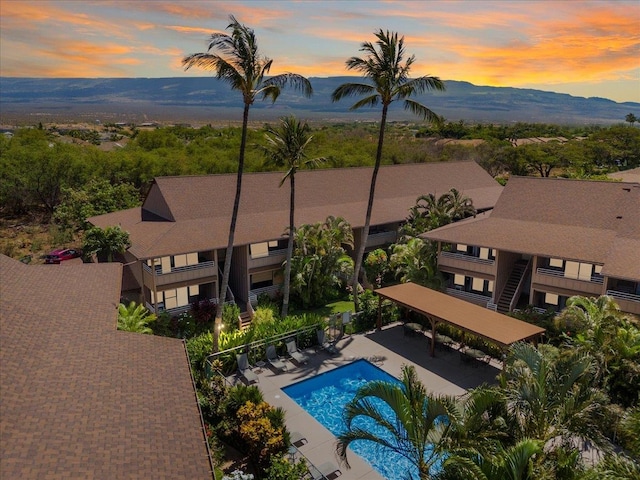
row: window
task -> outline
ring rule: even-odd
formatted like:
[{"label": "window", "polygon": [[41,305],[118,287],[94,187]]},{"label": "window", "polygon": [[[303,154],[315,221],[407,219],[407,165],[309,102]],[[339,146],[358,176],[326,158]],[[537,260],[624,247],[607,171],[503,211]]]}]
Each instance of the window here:
[{"label": "window", "polygon": [[260,258],[268,256],[269,252],[269,246],[267,242],[261,242],[263,243],[251,244],[250,247],[250,252],[251,258]]},{"label": "window", "polygon": [[602,265],[594,265],[594,273],[598,275],[600,275],[603,267]]},{"label": "window", "polygon": [[199,262],[198,257],[198,253],[188,253],[186,256],[186,261],[187,265],[197,265]]},{"label": "window", "polygon": [[578,277],[580,264],[578,262],[568,261],[567,261],[565,265],[565,269],[564,276],[567,278],[577,279]]},{"label": "window", "polygon": [[188,286],[189,292],[189,296],[198,296],[199,294],[199,285]]},{"label": "window", "polygon": [[250,275],[251,289],[261,288],[271,286],[273,285],[273,273],[274,273],[271,269],[270,271],[255,273]]},{"label": "window", "polygon": [[454,284],[460,286],[464,286],[465,282],[465,276],[463,275],[455,274],[454,277]]},{"label": "window", "polygon": [[549,305],[558,305],[559,296],[557,294],[549,293],[545,293],[545,303]]},{"label": "window", "polygon": [[549,267],[560,268],[564,267],[563,266],[563,259],[551,258],[549,260]]},{"label": "window", "polygon": [[172,258],[174,259],[173,266],[177,268],[178,267],[183,267],[187,265],[187,256],[184,254],[180,255],[176,255]]},{"label": "window", "polygon": [[487,248],[481,247],[480,249],[479,258],[482,259],[489,259],[489,249]]},{"label": "window", "polygon": [[483,292],[484,290],[484,280],[480,278],[473,278],[472,281],[472,289],[475,291]]},{"label": "window", "polygon": [[494,282],[492,281],[488,281],[487,286],[487,291],[489,292],[493,292],[494,286]]},{"label": "window", "polygon": [[457,251],[466,253],[467,251],[467,245],[463,244],[458,244],[457,243],[456,248]]},{"label": "window", "polygon": [[579,266],[578,279],[588,281],[592,280],[591,279],[593,269],[593,265],[592,264],[584,263],[580,263]]},{"label": "window", "polygon": [[161,273],[165,274],[171,272],[171,258],[169,257],[163,257],[160,259],[161,265]]}]

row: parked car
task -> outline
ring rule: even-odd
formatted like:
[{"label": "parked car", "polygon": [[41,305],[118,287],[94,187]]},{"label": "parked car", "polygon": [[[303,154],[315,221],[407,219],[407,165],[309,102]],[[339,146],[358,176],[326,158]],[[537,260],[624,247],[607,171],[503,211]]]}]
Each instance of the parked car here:
[{"label": "parked car", "polygon": [[81,251],[74,249],[56,249],[51,252],[45,256],[45,264],[58,264],[63,261],[72,259],[77,258],[81,256]]}]

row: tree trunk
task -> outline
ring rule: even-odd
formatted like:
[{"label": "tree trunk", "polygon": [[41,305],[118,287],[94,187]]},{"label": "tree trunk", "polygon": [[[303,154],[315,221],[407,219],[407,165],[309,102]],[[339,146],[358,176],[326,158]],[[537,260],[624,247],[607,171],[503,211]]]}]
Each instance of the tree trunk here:
[{"label": "tree trunk", "polygon": [[377,177],[381,162],[382,150],[383,145],[388,105],[383,105],[382,113],[375,164],[372,176],[368,201],[366,216],[360,243],[356,257],[353,280],[352,281],[354,304],[355,312],[359,311],[358,289],[359,281],[359,274],[362,264],[369,231]]},{"label": "tree trunk", "polygon": [[283,319],[287,316],[290,293],[290,281],[291,265],[295,233],[294,213],[295,197],[295,174],[292,172],[290,176],[290,207],[289,230],[289,236],[288,240],[286,262],[285,266],[284,281],[283,302],[281,316]]},{"label": "tree trunk", "polygon": [[250,104],[245,102],[243,114],[243,120],[241,141],[238,165],[236,190],[230,226],[222,279],[214,324],[213,341],[213,348],[214,352],[219,352],[219,335],[222,322],[222,313],[229,281],[235,232],[240,201],[246,142],[247,135],[248,117]]}]

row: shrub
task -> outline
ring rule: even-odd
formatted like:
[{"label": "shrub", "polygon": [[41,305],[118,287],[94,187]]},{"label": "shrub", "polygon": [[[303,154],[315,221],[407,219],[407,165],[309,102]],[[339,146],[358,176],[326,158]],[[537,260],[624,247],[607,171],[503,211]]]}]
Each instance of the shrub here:
[{"label": "shrub", "polygon": [[276,455],[285,453],[287,446],[284,436],[284,426],[280,425],[275,425],[269,417],[274,408],[265,402],[255,404],[249,400],[238,410],[237,415],[238,421],[240,425],[239,430],[239,436],[244,444],[244,451],[248,454],[251,461],[258,470],[265,471],[270,465],[270,458]]}]

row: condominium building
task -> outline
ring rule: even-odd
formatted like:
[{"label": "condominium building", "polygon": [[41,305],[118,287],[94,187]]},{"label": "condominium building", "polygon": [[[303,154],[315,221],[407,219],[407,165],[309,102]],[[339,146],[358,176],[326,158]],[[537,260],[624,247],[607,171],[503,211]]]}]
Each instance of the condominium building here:
[{"label": "condominium building", "polygon": [[[123,294],[129,298],[146,304],[151,310],[178,314],[189,309],[192,303],[206,299],[216,301],[224,262],[236,185],[236,174],[224,175],[162,177],[155,179],[141,207],[94,217],[89,222],[100,227],[119,225],[130,233],[131,245],[124,257]],[[273,294],[281,288],[283,281],[282,265],[286,255],[286,232],[289,220],[289,183],[280,184],[283,172],[247,173],[243,176],[242,193],[234,241],[229,289],[225,299],[235,301],[243,310],[262,293]],[[471,198],[479,212],[492,209],[503,188],[474,161],[382,166],[379,172],[369,235],[365,241],[367,250],[395,242],[398,227],[407,217],[418,196],[431,193],[440,195],[454,188]],[[307,170],[296,173],[295,219],[297,225],[323,222],[328,216],[343,217],[353,227],[356,250],[361,241],[372,172],[370,167]]]},{"label": "condominium building", "polygon": [[592,296],[611,295],[625,312],[640,314],[640,184],[633,182],[604,182],[549,178],[514,177],[509,180],[493,210],[478,216],[425,233],[422,238],[439,242],[438,268],[446,276],[448,293],[505,313],[528,303],[541,310],[561,310],[572,295]]}]

